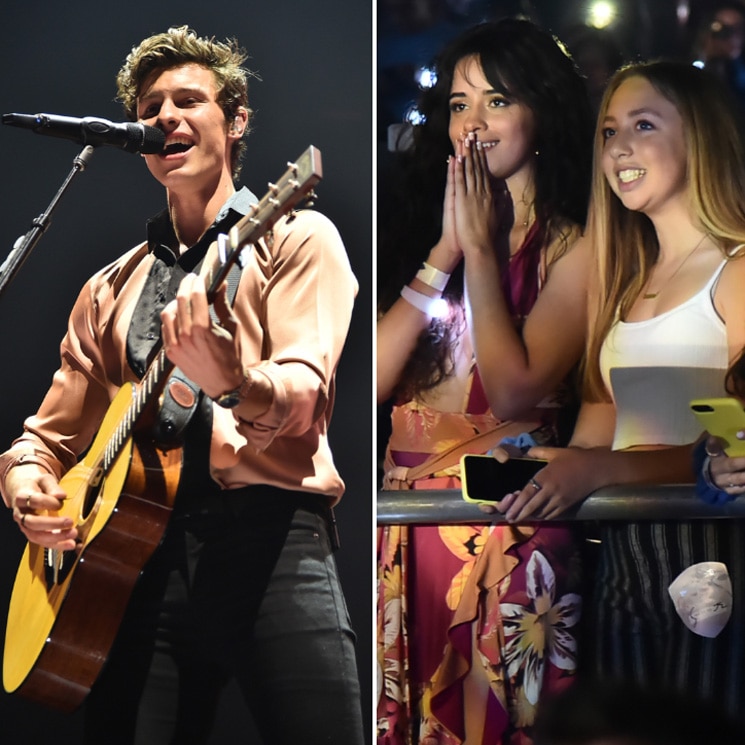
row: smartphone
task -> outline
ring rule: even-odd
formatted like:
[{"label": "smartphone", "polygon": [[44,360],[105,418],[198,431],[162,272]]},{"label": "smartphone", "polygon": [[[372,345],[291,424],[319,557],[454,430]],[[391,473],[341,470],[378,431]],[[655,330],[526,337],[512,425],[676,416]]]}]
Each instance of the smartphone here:
[{"label": "smartphone", "polygon": [[731,457],[745,456],[745,440],[738,439],[736,435],[738,431],[745,431],[745,411],[741,403],[733,398],[723,397],[719,398],[695,399],[690,402],[690,408],[702,426],[709,434],[717,436],[723,440],[726,454]]},{"label": "smartphone", "polygon": [[462,498],[467,502],[484,503],[493,503],[502,499],[506,494],[523,489],[534,475],[546,465],[547,461],[529,458],[511,458],[503,464],[491,455],[466,454],[460,457]]}]

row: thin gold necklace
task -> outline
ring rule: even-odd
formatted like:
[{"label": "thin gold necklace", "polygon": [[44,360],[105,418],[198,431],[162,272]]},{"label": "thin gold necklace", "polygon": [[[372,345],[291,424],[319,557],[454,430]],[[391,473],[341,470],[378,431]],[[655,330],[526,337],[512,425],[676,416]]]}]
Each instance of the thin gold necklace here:
[{"label": "thin gold necklace", "polygon": [[[680,263],[673,273],[667,278],[666,283],[667,285],[674,278],[688,260],[702,244],[707,236],[706,232],[690,252],[685,257]],[[648,292],[643,294],[642,297],[645,300],[656,299],[660,293],[662,288],[656,292]]]},{"label": "thin gold necklace", "polygon": [[528,206],[527,212],[526,212],[524,220],[522,222],[523,227],[528,227],[531,221],[531,216],[534,208],[534,204],[532,201]]}]

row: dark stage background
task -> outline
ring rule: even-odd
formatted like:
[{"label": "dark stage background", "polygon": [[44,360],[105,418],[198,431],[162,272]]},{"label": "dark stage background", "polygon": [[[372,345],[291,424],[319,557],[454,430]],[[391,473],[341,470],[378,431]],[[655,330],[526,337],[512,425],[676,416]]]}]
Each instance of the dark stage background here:
[{"label": "dark stage background", "polygon": [[[249,98],[256,113],[242,178],[259,196],[310,143],[322,150],[324,173],[315,207],[333,219],[342,234],[361,287],[351,331],[338,376],[338,395],[331,435],[337,463],[347,483],[347,492],[337,512],[343,545],[337,556],[357,636],[367,732],[372,732],[372,520],[373,510],[371,302],[372,250],[372,5],[334,0],[234,3],[226,0],[104,4],[83,0],[67,3],[6,0],[0,12],[0,111],[104,117],[118,122],[124,119],[115,97],[114,77],[130,48],[144,37],[173,25],[188,24],[201,35],[236,36],[252,57],[246,64],[263,78],[250,83]],[[88,169],[78,175],[54,214],[48,231],[0,298],[0,397],[0,450],[20,432],[23,418],[34,411],[58,363],[58,344],[78,290],[88,276],[142,239],[145,219],[165,206],[164,194],[139,157],[111,147],[97,148]],[[80,145],[6,126],[0,128],[0,262],[46,207],[69,172]],[[60,745],[79,742],[81,714],[62,716],[1,692],[0,697],[0,742],[12,744],[52,741]],[[23,541],[8,512],[0,512],[0,631]],[[233,688],[225,695],[220,727],[212,742],[251,742],[242,735],[251,729],[250,717]]]}]

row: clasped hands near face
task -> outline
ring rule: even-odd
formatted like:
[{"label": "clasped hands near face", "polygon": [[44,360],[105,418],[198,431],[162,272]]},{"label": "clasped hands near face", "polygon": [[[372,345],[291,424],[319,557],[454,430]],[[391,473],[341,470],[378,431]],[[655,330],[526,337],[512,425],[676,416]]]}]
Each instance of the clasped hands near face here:
[{"label": "clasped hands near face", "polygon": [[499,226],[500,212],[495,197],[494,185],[498,183],[490,173],[484,151],[476,133],[471,132],[455,143],[455,155],[448,158],[446,187],[443,210],[443,222],[441,244],[452,256],[454,264],[471,251],[493,252],[494,236]]},{"label": "clasped hands near face", "polygon": [[[516,523],[535,519],[546,520],[558,518],[567,510],[579,503],[594,490],[605,485],[600,476],[602,469],[600,465],[603,454],[611,452],[608,448],[553,447],[537,446],[529,449],[523,457],[534,458],[549,461],[521,490],[507,494],[493,504],[479,504],[482,511],[492,514],[501,512],[507,522]],[[507,461],[511,455],[508,449],[496,448],[493,455],[501,462]],[[499,487],[495,483],[495,497]]]}]

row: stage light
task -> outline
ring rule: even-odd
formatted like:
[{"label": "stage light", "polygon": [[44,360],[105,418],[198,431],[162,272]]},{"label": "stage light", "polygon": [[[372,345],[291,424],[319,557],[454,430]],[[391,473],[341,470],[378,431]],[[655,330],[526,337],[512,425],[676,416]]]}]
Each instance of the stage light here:
[{"label": "stage light", "polygon": [[617,15],[617,7],[615,3],[604,0],[598,0],[592,3],[588,8],[588,15],[587,24],[597,28],[604,28],[612,24]]},{"label": "stage light", "polygon": [[450,311],[448,303],[444,298],[439,298],[432,303],[432,308],[430,312],[432,318],[436,318],[438,319],[446,317]]},{"label": "stage light", "polygon": [[410,124],[415,126],[422,124],[426,121],[426,117],[419,110],[416,105],[411,105],[406,111],[404,115],[404,120]]},{"label": "stage light", "polygon": [[686,25],[688,22],[690,14],[690,5],[689,0],[678,0],[676,7],[676,13],[679,25],[682,27]]},{"label": "stage light", "polygon": [[425,89],[432,88],[435,84],[437,79],[437,75],[434,69],[425,66],[418,69],[415,76],[415,80],[420,88]]}]

